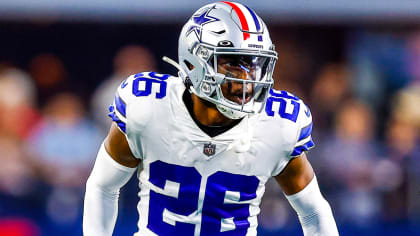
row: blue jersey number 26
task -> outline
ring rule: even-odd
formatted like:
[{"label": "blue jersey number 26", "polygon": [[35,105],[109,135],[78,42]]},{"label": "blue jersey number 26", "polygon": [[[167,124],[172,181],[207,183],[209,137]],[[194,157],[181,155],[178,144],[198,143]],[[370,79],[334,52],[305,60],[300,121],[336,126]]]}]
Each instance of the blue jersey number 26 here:
[{"label": "blue jersey number 26", "polygon": [[[257,177],[234,174],[220,171],[209,176],[205,185],[205,190],[204,201],[202,204],[202,218],[197,214],[197,210],[199,203],[199,197],[202,177],[194,167],[187,167],[170,164],[161,161],[157,161],[150,164],[150,175],[149,180],[153,185],[161,190],[160,193],[150,190],[148,223],[147,227],[152,231],[158,235],[194,235],[196,228],[196,224],[201,224],[200,235],[214,235],[239,236],[246,235],[248,229],[250,225],[248,218],[250,215],[249,205],[250,200],[255,199],[259,181]],[[196,221],[190,222],[183,221],[187,215],[190,219],[199,217]]]},{"label": "blue jersey number 26", "polygon": [[[273,110],[273,104],[274,102],[278,102],[280,104],[278,113],[281,117],[289,120],[295,122],[297,120],[300,108],[299,98],[284,91],[281,91],[278,93],[273,90],[270,90],[270,97],[268,97],[266,105],[265,110],[268,116],[273,116],[276,114]],[[291,114],[286,112],[287,102],[289,100],[293,106],[293,110]]]}]

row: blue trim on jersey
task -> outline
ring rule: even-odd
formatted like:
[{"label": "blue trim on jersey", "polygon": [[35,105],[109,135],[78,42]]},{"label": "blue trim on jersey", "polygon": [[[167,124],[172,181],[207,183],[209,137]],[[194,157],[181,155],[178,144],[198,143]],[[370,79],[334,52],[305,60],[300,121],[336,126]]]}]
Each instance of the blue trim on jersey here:
[{"label": "blue trim on jersey", "polygon": [[118,94],[118,92],[115,96],[115,102],[116,108],[120,114],[124,116],[125,118],[126,116],[126,104]]},{"label": "blue trim on jersey", "polygon": [[113,105],[112,104],[109,108],[109,111],[108,116],[112,118],[112,119],[125,134],[126,132],[126,124],[118,118],[118,117],[115,112],[115,109]]},{"label": "blue trim on jersey", "polygon": [[259,33],[261,26],[260,28],[260,24],[256,15],[249,7],[244,5],[248,10],[252,16],[254,20],[256,27],[256,28]]},{"label": "blue trim on jersey", "polygon": [[292,153],[291,156],[297,156],[301,155],[303,151],[307,151],[315,145],[312,139],[311,140],[304,144],[295,148]]},{"label": "blue trim on jersey", "polygon": [[300,135],[298,141],[300,141],[306,138],[311,135],[312,130],[313,126],[313,123],[311,123],[311,124],[301,129]]},{"label": "blue trim on jersey", "polygon": [[310,110],[308,106],[306,106],[305,113],[308,118],[309,116],[310,118],[311,114]]},{"label": "blue trim on jersey", "polygon": [[125,79],[121,84],[121,88],[125,88],[128,84],[127,79]]}]

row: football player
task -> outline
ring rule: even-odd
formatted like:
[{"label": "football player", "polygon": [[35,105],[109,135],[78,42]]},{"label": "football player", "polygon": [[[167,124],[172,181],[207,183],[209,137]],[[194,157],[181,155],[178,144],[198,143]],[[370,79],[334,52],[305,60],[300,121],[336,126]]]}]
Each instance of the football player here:
[{"label": "football player", "polygon": [[311,136],[312,120],[309,108],[297,97],[285,91],[274,91],[272,75],[277,56],[265,23],[253,10],[239,3],[223,1],[207,5],[195,12],[182,29],[179,39],[178,62],[163,58],[178,69],[178,77],[152,72],[142,72],[129,77],[118,88],[109,115],[114,122],[99,152],[92,172],[87,182],[84,209],[83,231],[86,236],[112,235],[117,215],[119,190],[130,178],[136,169],[140,187],[138,208],[139,216],[137,235],[257,235],[259,207],[265,188],[265,184],[272,176],[276,179],[299,218],[305,235],[339,235],[330,206],[321,194],[312,168],[304,153],[314,146]]}]

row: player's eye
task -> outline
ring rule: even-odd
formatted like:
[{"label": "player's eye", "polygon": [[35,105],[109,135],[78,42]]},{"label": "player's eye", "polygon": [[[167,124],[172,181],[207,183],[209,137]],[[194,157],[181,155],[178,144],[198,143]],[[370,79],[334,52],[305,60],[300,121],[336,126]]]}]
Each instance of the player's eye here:
[{"label": "player's eye", "polygon": [[240,66],[238,62],[232,61],[230,62],[225,63],[226,66],[233,67],[239,67]]}]

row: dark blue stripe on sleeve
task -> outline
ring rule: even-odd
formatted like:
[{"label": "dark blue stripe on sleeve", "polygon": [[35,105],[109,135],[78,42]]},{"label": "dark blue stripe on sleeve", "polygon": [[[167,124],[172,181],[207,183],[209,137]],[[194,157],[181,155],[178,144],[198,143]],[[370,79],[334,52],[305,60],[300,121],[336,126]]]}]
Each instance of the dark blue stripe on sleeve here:
[{"label": "dark blue stripe on sleeve", "polygon": [[122,100],[120,96],[119,97],[117,93],[115,96],[115,102],[116,108],[120,114],[124,116],[125,118],[126,116],[126,103]]},{"label": "dark blue stripe on sleeve", "polygon": [[111,117],[114,122],[116,122],[116,123],[123,132],[126,133],[126,124],[118,118],[115,112],[114,106],[112,104],[109,108],[109,111],[108,116]]},{"label": "dark blue stripe on sleeve", "polygon": [[307,151],[315,145],[312,139],[303,145],[296,147],[293,151],[291,155],[292,156],[299,156],[303,151]]},{"label": "dark blue stripe on sleeve", "polygon": [[311,124],[301,129],[300,135],[298,141],[300,141],[306,138],[311,135],[312,130],[313,126],[313,123],[311,123]]}]

